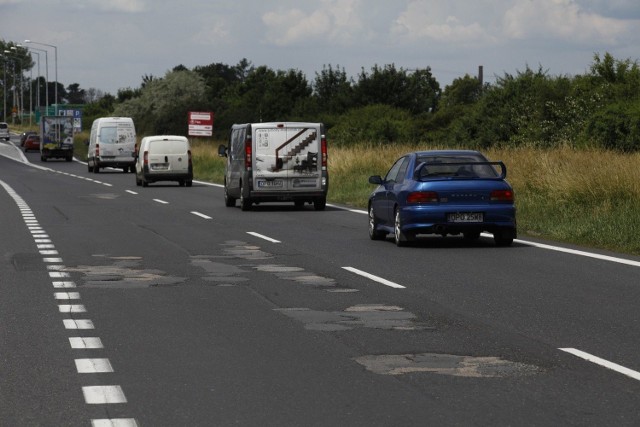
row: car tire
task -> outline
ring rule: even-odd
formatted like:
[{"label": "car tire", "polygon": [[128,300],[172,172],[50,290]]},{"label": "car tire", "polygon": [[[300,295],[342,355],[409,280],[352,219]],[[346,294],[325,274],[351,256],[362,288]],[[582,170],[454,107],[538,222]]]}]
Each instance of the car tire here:
[{"label": "car tire", "polygon": [[506,247],[510,246],[513,242],[513,237],[511,236],[511,232],[498,231],[494,233],[494,239],[496,246],[501,247]]},{"label": "car tire", "polygon": [[187,180],[186,183],[186,187],[192,187],[192,180]]},{"label": "car tire", "polygon": [[370,206],[368,215],[369,219],[369,224],[368,228],[369,236],[371,240],[381,240],[385,238],[387,234],[386,232],[377,229],[378,223],[375,218],[374,212],[372,206]]},{"label": "car tire", "polygon": [[397,247],[403,247],[407,245],[411,239],[404,233],[402,232],[401,227],[402,226],[401,221],[400,215],[400,211],[398,208],[395,210],[394,221],[394,241]]}]

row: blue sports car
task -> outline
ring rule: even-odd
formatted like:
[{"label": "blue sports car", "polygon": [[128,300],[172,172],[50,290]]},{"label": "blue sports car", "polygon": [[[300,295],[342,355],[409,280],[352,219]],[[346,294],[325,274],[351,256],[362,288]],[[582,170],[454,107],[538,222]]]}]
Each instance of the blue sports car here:
[{"label": "blue sports car", "polygon": [[369,235],[372,240],[384,239],[391,232],[397,246],[404,246],[419,234],[456,235],[462,234],[466,240],[477,240],[482,232],[492,233],[497,246],[509,246],[517,236],[516,215],[513,189],[506,180],[506,165],[502,162],[492,162],[479,152],[468,150],[435,150],[408,153],[395,162],[384,178],[372,175],[368,181],[379,186],[370,194],[368,206]]}]

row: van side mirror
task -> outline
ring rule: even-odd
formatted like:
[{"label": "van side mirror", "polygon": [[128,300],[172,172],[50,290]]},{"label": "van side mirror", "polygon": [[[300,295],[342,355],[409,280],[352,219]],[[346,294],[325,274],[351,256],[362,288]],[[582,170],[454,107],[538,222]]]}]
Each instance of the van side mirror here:
[{"label": "van side mirror", "polygon": [[227,151],[227,147],[224,145],[220,145],[218,148],[218,153],[219,157],[227,157],[228,155]]}]

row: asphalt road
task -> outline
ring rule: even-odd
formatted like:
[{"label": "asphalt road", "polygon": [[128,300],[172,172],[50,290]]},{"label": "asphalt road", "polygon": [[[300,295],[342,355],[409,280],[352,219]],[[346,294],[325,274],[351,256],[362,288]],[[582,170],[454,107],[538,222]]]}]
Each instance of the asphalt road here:
[{"label": "asphalt road", "polygon": [[0,143],[0,426],[71,426],[242,426],[607,425],[640,425],[640,280],[640,258],[524,239],[498,249],[489,235],[470,245],[457,238],[427,238],[408,248],[368,240],[366,214],[336,206],[317,213],[311,205],[301,211],[288,204],[264,204],[249,212],[223,206],[222,188],[197,182],[189,189],[170,182],[136,188],[134,175],[116,171],[89,172],[83,163],[58,161],[40,162],[38,153],[21,154],[12,144]]}]

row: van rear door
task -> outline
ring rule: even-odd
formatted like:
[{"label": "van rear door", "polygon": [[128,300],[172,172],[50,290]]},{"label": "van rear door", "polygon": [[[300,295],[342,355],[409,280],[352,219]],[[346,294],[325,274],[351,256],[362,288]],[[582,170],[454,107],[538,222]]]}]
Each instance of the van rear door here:
[{"label": "van rear door", "polygon": [[155,174],[165,174],[188,173],[188,145],[185,141],[166,138],[165,139],[153,140],[149,141],[148,158],[149,170]]},{"label": "van rear door", "polygon": [[321,171],[320,150],[321,132],[320,125],[316,123],[281,123],[277,124],[255,124],[254,132],[253,187],[254,191],[289,191],[287,192],[321,190]]}]

